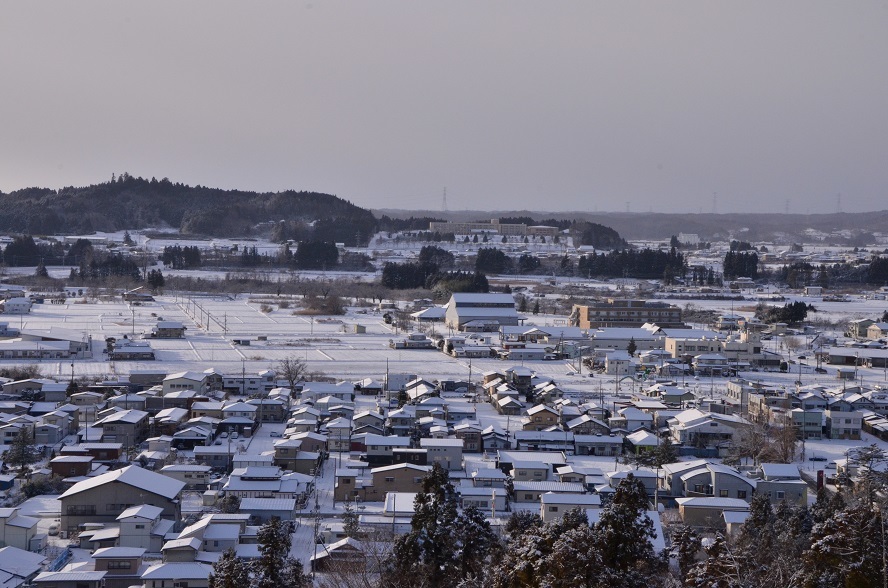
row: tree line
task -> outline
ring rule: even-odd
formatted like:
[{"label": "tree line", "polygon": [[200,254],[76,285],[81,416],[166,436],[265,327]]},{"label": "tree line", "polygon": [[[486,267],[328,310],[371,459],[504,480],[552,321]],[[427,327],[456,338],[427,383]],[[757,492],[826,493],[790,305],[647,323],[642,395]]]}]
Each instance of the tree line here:
[{"label": "tree line", "polygon": [[[317,578],[320,586],[363,586],[367,588],[773,588],[879,588],[885,584],[888,547],[883,512],[888,506],[885,497],[887,475],[884,470],[888,458],[878,446],[853,449],[848,456],[861,473],[853,483],[847,479],[837,480],[839,492],[820,490],[812,506],[781,501],[773,505],[768,494],[756,494],[752,498],[747,519],[733,535],[725,535],[723,523],[700,528],[672,522],[665,525],[665,537],[658,538],[645,486],[629,474],[609,497],[605,495],[593,521],[580,508],[566,513],[561,519],[546,523],[533,511],[515,511],[498,534],[483,514],[475,507],[458,508],[458,495],[445,470],[436,464],[423,480],[422,491],[416,495],[410,531],[396,537],[389,548],[376,553],[372,568],[349,564],[327,570]],[[363,538],[358,518],[348,508],[343,520],[347,537]],[[369,534],[364,546],[376,545]],[[655,539],[666,548],[655,550]]]}]

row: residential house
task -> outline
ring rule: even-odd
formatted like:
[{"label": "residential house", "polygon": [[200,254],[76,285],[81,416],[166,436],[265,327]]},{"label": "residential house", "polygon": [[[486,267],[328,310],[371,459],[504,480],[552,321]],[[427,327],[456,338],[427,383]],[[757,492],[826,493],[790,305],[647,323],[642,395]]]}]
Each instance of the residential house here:
[{"label": "residential house", "polygon": [[10,546],[0,547],[0,576],[3,588],[15,588],[29,586],[41,572],[46,558],[44,554],[33,553],[28,550]]},{"label": "residential house", "polygon": [[601,504],[601,496],[597,494],[577,494],[546,492],[541,495],[540,516],[545,524],[546,523],[562,519],[567,512],[576,509],[600,508]]},{"label": "residential house", "polygon": [[204,393],[208,392],[207,385],[208,374],[192,371],[186,371],[167,375],[164,379],[162,385],[162,389],[163,395],[173,392],[183,390],[194,390],[199,393]]},{"label": "residential house", "polygon": [[733,498],[709,497],[681,497],[676,499],[679,509],[679,514],[684,524],[693,527],[711,529],[725,529],[725,520],[722,513],[729,512],[749,512],[749,503],[745,500]]},{"label": "residential house", "polygon": [[370,483],[360,488],[350,489],[345,480],[351,480],[354,485],[357,479],[348,477],[337,479],[339,495],[344,497],[358,495],[365,501],[381,501],[387,493],[396,492],[422,492],[422,481],[431,469],[427,466],[420,466],[405,463],[370,469]]},{"label": "residential house", "polygon": [[482,431],[481,425],[476,421],[464,421],[454,426],[454,437],[462,441],[463,445],[463,451],[470,453],[479,453],[483,450]]},{"label": "residential house", "polygon": [[176,321],[159,321],[151,328],[151,336],[154,338],[162,338],[166,339],[175,338],[184,338],[187,327],[180,322]]},{"label": "residential house", "polygon": [[145,588],[168,588],[172,587],[191,588],[208,588],[208,579],[213,569],[210,565],[197,562],[171,562],[154,564],[143,573],[141,577]]},{"label": "residential house", "polygon": [[[861,412],[856,410],[831,410],[825,411],[826,425],[825,429],[827,437],[831,439],[848,439],[857,440],[861,439],[861,431],[863,423],[863,416]],[[836,406],[834,403],[831,408]]]},{"label": "residential house", "polygon": [[551,481],[517,481],[513,483],[514,490],[513,492],[515,501],[519,503],[541,503],[542,496],[547,493],[567,494],[578,495],[586,491],[583,484]]},{"label": "residential house", "polygon": [[169,477],[146,470],[136,466],[130,466],[117,470],[111,471],[77,483],[58,497],[61,502],[61,528],[69,532],[75,532],[82,523],[112,522],[125,510],[137,504],[150,504],[163,509],[163,517],[177,520],[181,517],[180,506],[180,496],[185,484]]},{"label": "residential house", "polygon": [[558,411],[553,408],[543,404],[540,404],[527,410],[527,417],[523,425],[523,430],[528,431],[540,431],[548,429],[559,424],[561,419]]},{"label": "residential house", "polygon": [[143,504],[128,508],[117,516],[116,521],[119,527],[118,543],[120,547],[141,548],[151,553],[159,553],[163,544],[165,535],[171,532],[176,522],[164,517],[164,509],[159,507],[147,504]]},{"label": "residential house", "polygon": [[[749,502],[756,489],[756,480],[746,477],[733,468],[719,464],[704,463],[694,467],[686,467],[679,471],[670,471],[672,475],[669,481],[671,493],[675,496],[698,497],[713,497],[739,499]],[[683,462],[689,464],[695,462]]]},{"label": "residential house", "polygon": [[772,504],[776,506],[783,501],[801,506],[806,506],[808,485],[801,477],[798,466],[793,464],[780,464],[764,463],[760,465],[762,479],[757,482],[756,494],[768,496]]},{"label": "residential house", "polygon": [[140,410],[131,409],[112,413],[96,422],[94,426],[102,429],[103,433],[102,438],[104,442],[112,443],[117,442],[126,447],[135,447],[148,437],[148,413]]},{"label": "residential house", "polygon": [[366,447],[367,462],[372,466],[388,465],[393,463],[393,456],[392,452],[393,448],[398,447],[407,448],[411,445],[409,437],[385,436],[372,435],[368,434],[365,439]]},{"label": "residential house", "polygon": [[622,435],[612,434],[574,435],[574,441],[575,453],[578,455],[611,456],[618,456],[623,454],[624,446],[624,439]]},{"label": "residential house", "polygon": [[196,489],[205,490],[209,481],[212,468],[206,465],[192,464],[171,464],[163,467],[158,471],[163,475],[168,476],[185,484],[187,489],[193,490]]},{"label": "residential house", "polygon": [[20,515],[18,506],[9,508],[0,508],[0,544],[28,551],[37,550],[44,547],[40,538],[36,536],[39,519],[32,517]]},{"label": "residential house", "polygon": [[420,447],[427,450],[428,454],[428,461],[431,463],[437,463],[447,470],[459,470],[463,469],[463,441],[460,439],[451,439],[447,438],[443,439],[424,438],[420,440]]}]

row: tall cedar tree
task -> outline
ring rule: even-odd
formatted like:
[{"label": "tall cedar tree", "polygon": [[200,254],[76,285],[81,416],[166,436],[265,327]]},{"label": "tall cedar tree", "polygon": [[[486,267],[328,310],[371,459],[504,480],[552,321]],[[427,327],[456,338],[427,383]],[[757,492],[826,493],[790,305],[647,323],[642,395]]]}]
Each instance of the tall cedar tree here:
[{"label": "tall cedar tree", "polygon": [[479,580],[484,571],[489,554],[497,543],[497,539],[483,515],[475,509],[468,508],[460,515],[457,509],[457,496],[446,471],[436,462],[423,481],[423,491],[416,495],[410,532],[397,538],[392,553],[382,577],[382,586],[389,588],[454,588],[463,580]]},{"label": "tall cedar tree", "polygon": [[603,564],[611,578],[611,586],[634,586],[643,585],[647,576],[657,575],[664,567],[664,561],[655,555],[652,542],[656,535],[653,522],[647,513],[648,507],[648,498],[644,484],[629,473],[626,478],[619,484],[610,503],[602,509],[597,523],[594,528],[596,540],[595,544],[601,555]]},{"label": "tall cedar tree", "polygon": [[19,431],[6,453],[5,462],[10,466],[19,468],[20,473],[23,475],[28,465],[37,461],[38,457],[30,427],[25,424]]},{"label": "tall cedar tree", "polygon": [[249,588],[251,585],[251,578],[248,564],[237,556],[233,548],[228,548],[222,555],[213,565],[213,570],[208,579],[208,588]]},{"label": "tall cedar tree", "polygon": [[253,583],[250,588],[304,588],[310,585],[303,572],[301,562],[290,557],[291,537],[287,523],[274,518],[260,528],[258,533],[259,551],[259,558],[253,562]]}]

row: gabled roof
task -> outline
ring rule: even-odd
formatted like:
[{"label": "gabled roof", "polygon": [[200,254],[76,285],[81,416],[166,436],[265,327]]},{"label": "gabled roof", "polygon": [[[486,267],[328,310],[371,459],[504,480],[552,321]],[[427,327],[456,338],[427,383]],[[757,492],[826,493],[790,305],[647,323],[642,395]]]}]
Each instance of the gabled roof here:
[{"label": "gabled roof", "polygon": [[143,505],[133,506],[123,511],[116,519],[119,521],[128,518],[134,517],[149,520],[155,520],[162,514],[163,510],[161,507],[145,504]]},{"label": "gabled roof", "polygon": [[181,379],[186,379],[190,380],[203,382],[207,374],[193,371],[184,371],[176,373],[167,375],[164,379],[164,381],[170,380]]},{"label": "gabled roof", "polygon": [[112,471],[78,483],[59,496],[61,499],[111,483],[121,483],[171,499],[176,498],[185,486],[185,483],[164,475],[152,472],[136,466],[129,466],[122,469]]},{"label": "gabled roof", "polygon": [[212,566],[205,564],[194,562],[168,562],[154,565],[146,570],[141,577],[142,580],[174,580],[187,579],[204,580],[209,577],[213,570]]}]

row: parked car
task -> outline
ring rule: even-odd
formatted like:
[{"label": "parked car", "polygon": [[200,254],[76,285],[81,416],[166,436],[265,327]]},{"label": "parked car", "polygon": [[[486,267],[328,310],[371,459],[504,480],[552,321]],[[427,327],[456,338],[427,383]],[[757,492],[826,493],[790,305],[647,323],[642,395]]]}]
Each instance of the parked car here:
[{"label": "parked car", "polygon": [[280,432],[276,431],[272,431],[270,434],[270,437],[280,437],[282,436]]}]

